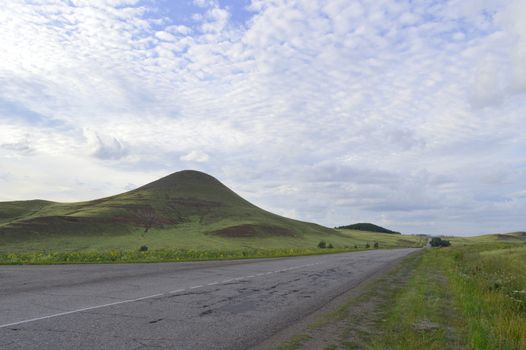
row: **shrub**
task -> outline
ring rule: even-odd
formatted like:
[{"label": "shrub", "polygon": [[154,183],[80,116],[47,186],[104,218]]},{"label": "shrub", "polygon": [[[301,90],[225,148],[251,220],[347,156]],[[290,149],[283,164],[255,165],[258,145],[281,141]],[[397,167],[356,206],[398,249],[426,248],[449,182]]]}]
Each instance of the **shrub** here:
[{"label": "shrub", "polygon": [[354,245],[354,248],[357,249],[359,247],[356,245]]},{"label": "shrub", "polygon": [[370,247],[369,243],[366,243],[365,247],[366,249],[370,248]]},{"label": "shrub", "polygon": [[334,248],[332,244],[330,242],[327,247],[327,248],[331,249]]},{"label": "shrub", "polygon": [[379,248],[379,243],[377,242],[374,243],[374,247],[375,249]]},{"label": "shrub", "polygon": [[148,251],[148,246],[146,245],[142,245],[139,249],[140,252],[144,252]]},{"label": "shrub", "polygon": [[446,247],[451,245],[450,241],[448,240],[444,240],[439,237],[433,237],[430,242],[430,245],[433,247]]},{"label": "shrub", "polygon": [[322,241],[319,242],[318,245],[319,248],[325,248],[327,247],[326,242],[322,240]]}]

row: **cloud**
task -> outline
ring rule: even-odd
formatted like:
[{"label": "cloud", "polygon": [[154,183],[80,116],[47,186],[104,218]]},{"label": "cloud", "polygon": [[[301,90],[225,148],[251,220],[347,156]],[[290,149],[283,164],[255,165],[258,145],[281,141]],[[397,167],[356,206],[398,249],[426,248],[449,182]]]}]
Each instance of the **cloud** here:
[{"label": "cloud", "polygon": [[[164,2],[118,1],[7,1],[0,15],[0,145],[0,168],[12,174],[1,199],[34,197],[75,200],[119,192],[125,183],[141,184],[196,163],[260,206],[331,226],[358,221],[386,222],[398,230],[440,232],[444,229],[472,233],[524,226],[524,197],[513,195],[525,189],[524,171],[526,66],[525,5],[520,1],[449,1],[445,2],[377,1],[350,2],[345,0],[249,1],[243,22],[233,20],[240,2],[199,0],[183,8],[173,19]],[[10,156],[31,156],[32,164],[14,164]],[[25,175],[49,172],[50,177],[26,179]]]},{"label": "cloud", "polygon": [[35,151],[33,147],[31,146],[29,141],[25,140],[23,141],[12,143],[8,143],[0,144],[0,148],[4,149],[5,150],[10,151],[18,155],[24,155],[22,156],[32,155]]},{"label": "cloud", "polygon": [[194,150],[185,155],[180,157],[181,160],[195,162],[207,162],[209,159],[209,155],[201,151],[197,150]]},{"label": "cloud", "polygon": [[128,155],[128,150],[125,144],[124,144],[116,138],[110,138],[102,139],[98,134],[97,136],[98,143],[96,151],[93,154],[95,157],[104,160],[117,160],[122,158]]}]

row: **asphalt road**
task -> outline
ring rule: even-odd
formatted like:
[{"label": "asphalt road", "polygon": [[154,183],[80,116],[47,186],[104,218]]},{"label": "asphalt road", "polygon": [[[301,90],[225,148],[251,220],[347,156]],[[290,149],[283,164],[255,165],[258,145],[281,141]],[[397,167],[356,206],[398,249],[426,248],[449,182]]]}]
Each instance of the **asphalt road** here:
[{"label": "asphalt road", "polygon": [[17,266],[0,266],[0,349],[138,349],[157,348],[180,349],[246,349],[257,345],[272,335],[316,310],[337,296],[349,290],[361,282],[395,263],[416,249],[399,249],[395,250],[379,250],[319,256],[215,262],[111,265]]}]

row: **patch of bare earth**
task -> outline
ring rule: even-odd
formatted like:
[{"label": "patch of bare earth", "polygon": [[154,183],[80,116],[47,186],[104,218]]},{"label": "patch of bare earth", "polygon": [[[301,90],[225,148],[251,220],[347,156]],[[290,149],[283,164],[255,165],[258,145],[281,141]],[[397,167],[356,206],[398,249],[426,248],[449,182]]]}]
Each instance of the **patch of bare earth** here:
[{"label": "patch of bare earth", "polygon": [[265,225],[244,224],[242,225],[232,226],[211,232],[211,234],[220,236],[225,237],[243,237],[266,236],[294,236],[294,232],[291,230],[277,226]]}]

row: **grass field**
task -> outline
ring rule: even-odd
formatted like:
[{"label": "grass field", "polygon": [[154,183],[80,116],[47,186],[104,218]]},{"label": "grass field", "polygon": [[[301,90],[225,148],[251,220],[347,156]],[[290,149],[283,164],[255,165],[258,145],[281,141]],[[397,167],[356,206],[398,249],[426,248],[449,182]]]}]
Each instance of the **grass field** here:
[{"label": "grass field", "polygon": [[333,234],[315,234],[307,233],[297,237],[287,236],[223,237],[203,234],[199,225],[188,223],[174,228],[154,229],[145,234],[141,228],[124,235],[102,235],[70,236],[66,235],[37,237],[30,241],[15,241],[0,245],[0,253],[59,251],[67,252],[80,251],[138,250],[140,246],[147,245],[150,250],[173,249],[216,250],[268,249],[301,248],[315,248],[321,239],[331,244],[336,248],[354,248],[355,244],[359,248],[364,248],[367,243],[372,247],[375,242],[379,242],[379,248],[408,247],[417,247],[425,245],[425,239],[418,236],[393,235],[360,231],[342,230],[337,231]]},{"label": "grass field", "polygon": [[[379,248],[420,247],[426,243],[423,237],[386,234],[347,230],[341,230],[330,236],[320,236],[324,241],[333,245],[334,249],[319,249],[320,235],[306,234],[299,237],[241,237],[233,238],[213,236],[205,236],[197,229],[188,228],[168,229],[150,231],[146,234],[140,229],[130,234],[120,235],[74,237],[49,237],[31,242],[30,249],[27,242],[15,242],[8,245],[0,246],[0,264],[25,263],[40,263],[135,262],[176,261],[220,259],[229,259],[302,255],[317,254],[364,250],[367,244],[373,249],[374,242],[379,242]],[[139,252],[139,248],[144,245],[149,248],[147,252]]]},{"label": "grass field", "polygon": [[512,232],[508,233],[488,234],[483,235],[468,237],[450,236],[446,236],[445,239],[449,240],[455,246],[465,245],[480,244],[490,244],[497,243],[495,244],[506,243],[519,243],[526,242],[526,232]]},{"label": "grass field", "polygon": [[72,264],[95,263],[143,263],[166,262],[198,261],[215,260],[227,260],[261,258],[268,258],[328,254],[333,254],[345,252],[365,250],[365,248],[352,249],[346,248],[323,249],[317,248],[291,248],[287,249],[234,249],[222,250],[216,249],[212,250],[170,249],[142,251],[136,250],[84,251],[62,252],[58,251],[50,252],[36,252],[0,253],[0,264],[5,265],[30,264]]},{"label": "grass field", "polygon": [[427,249],[406,259],[401,265],[372,284],[361,295],[352,297],[338,309],[328,314],[283,345],[282,349],[305,349],[309,348],[342,349],[502,349],[518,350],[526,348],[526,243],[480,243],[441,248]]}]

